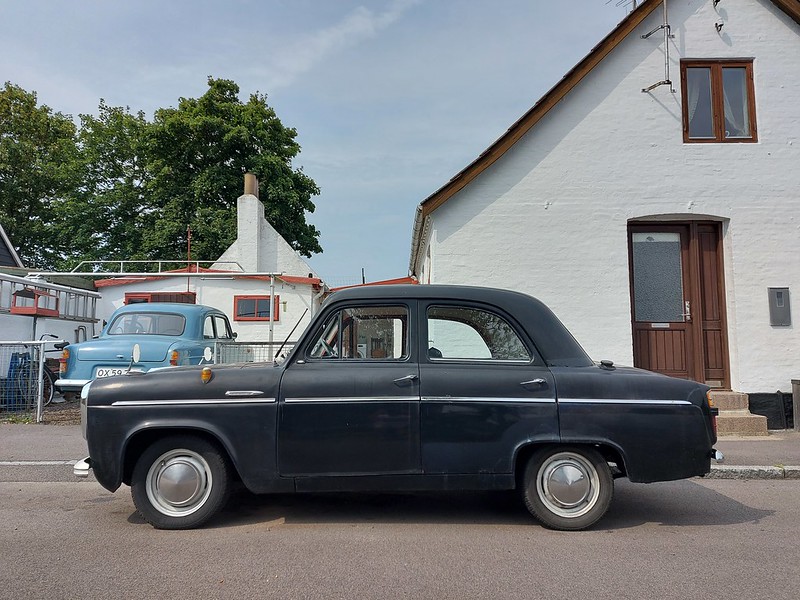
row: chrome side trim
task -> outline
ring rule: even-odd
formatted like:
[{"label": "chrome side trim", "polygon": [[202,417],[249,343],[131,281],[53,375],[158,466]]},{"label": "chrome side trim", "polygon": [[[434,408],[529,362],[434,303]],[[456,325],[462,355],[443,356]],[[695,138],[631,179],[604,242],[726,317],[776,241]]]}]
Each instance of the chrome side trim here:
[{"label": "chrome side trim", "polygon": [[369,403],[392,402],[418,402],[419,396],[383,396],[381,397],[314,397],[286,398],[284,403],[291,404],[330,403]]},{"label": "chrome side trim", "polygon": [[556,403],[556,399],[547,397],[461,397],[443,396],[445,397],[423,397],[422,402],[445,403],[462,403],[466,402],[475,403],[510,403],[508,404],[527,403],[552,404]]},{"label": "chrome side trim", "polygon": [[262,396],[265,392],[258,390],[230,390],[225,392],[225,397],[251,397]]},{"label": "chrome side trim", "polygon": [[186,405],[219,405],[242,404],[267,404],[277,402],[276,398],[263,398],[261,399],[243,399],[239,400],[211,399],[207,400],[201,399],[171,400],[148,400],[126,401],[117,401],[112,403],[112,406],[163,406]]},{"label": "chrome side trim", "polygon": [[692,402],[681,400],[651,400],[629,399],[619,399],[613,398],[605,399],[573,398],[559,398],[558,402],[565,404],[623,404],[628,405],[632,404],[645,405],[685,405],[692,406]]}]

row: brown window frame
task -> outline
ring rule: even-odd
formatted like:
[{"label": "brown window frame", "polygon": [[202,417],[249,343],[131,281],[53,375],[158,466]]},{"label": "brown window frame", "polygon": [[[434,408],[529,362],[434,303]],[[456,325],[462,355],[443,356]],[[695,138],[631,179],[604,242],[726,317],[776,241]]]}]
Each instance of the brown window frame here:
[{"label": "brown window frame", "polygon": [[[683,140],[685,143],[758,143],[756,111],[753,71],[753,59],[685,59],[680,62],[681,74]],[[748,112],[751,136],[747,138],[725,138],[724,133],[724,108],[722,74],[722,68],[744,68],[746,72]],[[689,136],[687,68],[709,68],[711,75],[711,96],[714,138],[693,138]]]},{"label": "brown window frame", "polygon": [[[233,321],[273,321],[278,322],[280,318],[279,310],[280,306],[280,295],[275,295],[273,299],[272,309],[269,317],[245,317],[239,316],[238,305],[240,300],[270,301],[270,295],[234,295]],[[258,312],[258,304],[256,304],[256,312]]]}]

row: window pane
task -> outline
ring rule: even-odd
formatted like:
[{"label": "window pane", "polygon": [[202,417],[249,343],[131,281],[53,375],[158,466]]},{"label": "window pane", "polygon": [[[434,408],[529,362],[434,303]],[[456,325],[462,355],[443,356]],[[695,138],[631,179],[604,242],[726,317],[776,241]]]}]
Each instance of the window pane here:
[{"label": "window pane", "polygon": [[255,318],[256,314],[256,299],[243,299],[239,298],[237,302],[236,316],[242,318]]},{"label": "window pane", "polygon": [[531,357],[528,351],[510,324],[496,314],[477,309],[461,307],[429,307],[428,312],[428,354],[430,358],[514,360],[529,362]]},{"label": "window pane", "polygon": [[689,138],[714,138],[713,114],[711,96],[711,68],[686,68],[687,92],[687,107]]},{"label": "window pane", "polygon": [[409,344],[408,337],[408,312],[406,307],[394,306],[372,306],[370,307],[354,307],[342,310],[330,317],[323,327],[319,336],[311,346],[309,357],[316,358],[373,359],[405,359],[408,355]]},{"label": "window pane", "polygon": [[326,322],[319,337],[312,345],[309,354],[312,358],[338,358],[339,332],[339,313],[335,313]]},{"label": "window pane", "polygon": [[378,307],[359,307],[344,310],[342,320],[344,332],[342,342],[343,358],[374,359],[403,359],[408,356],[407,311],[406,307],[386,306]]},{"label": "window pane", "polygon": [[742,67],[722,67],[724,113],[725,121],[725,138],[751,138],[747,90],[747,78],[746,69]]},{"label": "window pane", "polygon": [[215,323],[216,329],[216,334],[218,339],[229,339],[232,337],[227,324],[226,320],[222,317],[218,316],[214,316]]},{"label": "window pane", "polygon": [[256,300],[256,316],[259,318],[269,319],[271,315],[270,310],[271,302],[269,298],[264,298]]},{"label": "window pane", "polygon": [[679,233],[648,232],[633,234],[633,266],[634,306],[635,320],[647,322],[684,322],[682,278],[681,245]]},{"label": "window pane", "polygon": [[214,330],[213,326],[212,317],[210,316],[205,319],[203,327],[203,335],[205,339],[214,339]]},{"label": "window pane", "polygon": [[158,320],[156,333],[166,335],[182,335],[185,327],[185,319],[182,315],[168,314],[159,316]]}]

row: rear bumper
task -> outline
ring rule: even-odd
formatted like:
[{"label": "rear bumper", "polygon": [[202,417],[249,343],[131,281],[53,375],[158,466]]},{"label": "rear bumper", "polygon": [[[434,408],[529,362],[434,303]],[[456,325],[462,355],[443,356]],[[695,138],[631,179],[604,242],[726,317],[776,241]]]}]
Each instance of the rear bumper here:
[{"label": "rear bumper", "polygon": [[88,383],[92,380],[72,379],[59,379],[55,381],[55,386],[62,391],[71,392],[80,392],[84,385]]}]

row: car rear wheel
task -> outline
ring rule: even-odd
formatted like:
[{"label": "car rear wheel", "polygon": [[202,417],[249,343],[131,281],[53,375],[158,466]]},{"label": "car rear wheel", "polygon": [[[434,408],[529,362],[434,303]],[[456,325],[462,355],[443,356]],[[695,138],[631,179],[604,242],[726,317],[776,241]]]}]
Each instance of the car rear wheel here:
[{"label": "car rear wheel", "polygon": [[140,515],[153,526],[160,529],[187,529],[201,526],[224,506],[228,498],[230,477],[227,459],[215,445],[204,439],[188,435],[179,435],[160,439],[145,450],[139,458],[134,468],[131,485],[132,498]]},{"label": "car rear wheel", "polygon": [[577,446],[543,448],[532,455],[525,469],[522,492],[527,509],[546,527],[561,530],[580,530],[589,527],[598,521],[608,510],[613,496],[613,480],[608,464],[598,452],[590,448]]}]

